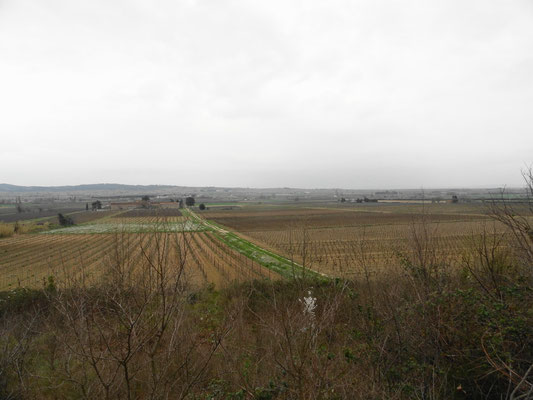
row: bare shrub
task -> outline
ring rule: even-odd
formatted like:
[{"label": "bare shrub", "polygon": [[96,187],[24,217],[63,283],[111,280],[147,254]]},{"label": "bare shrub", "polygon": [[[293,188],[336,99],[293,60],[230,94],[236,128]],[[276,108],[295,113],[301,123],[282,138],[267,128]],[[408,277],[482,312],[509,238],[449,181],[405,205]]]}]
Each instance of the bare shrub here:
[{"label": "bare shrub", "polygon": [[108,256],[102,283],[94,285],[82,276],[71,277],[69,287],[56,293],[52,300],[59,317],[60,328],[57,332],[62,348],[61,359],[65,361],[61,368],[62,379],[67,382],[84,398],[138,398],[142,392],[144,398],[183,398],[200,382],[212,356],[225,334],[225,329],[213,329],[207,337],[194,327],[195,319],[190,313],[188,301],[188,285],[185,274],[188,255],[187,233],[170,234],[161,232],[152,232],[133,239],[131,234],[119,233],[115,235],[113,249]]},{"label": "bare shrub", "polygon": [[521,172],[525,183],[526,200],[519,203],[513,203],[506,198],[505,190],[501,191],[500,195],[492,200],[489,206],[489,215],[496,220],[504,224],[508,229],[509,234],[514,238],[511,243],[516,254],[521,260],[527,271],[523,271],[533,278],[533,248],[533,225],[533,170],[531,167]]}]

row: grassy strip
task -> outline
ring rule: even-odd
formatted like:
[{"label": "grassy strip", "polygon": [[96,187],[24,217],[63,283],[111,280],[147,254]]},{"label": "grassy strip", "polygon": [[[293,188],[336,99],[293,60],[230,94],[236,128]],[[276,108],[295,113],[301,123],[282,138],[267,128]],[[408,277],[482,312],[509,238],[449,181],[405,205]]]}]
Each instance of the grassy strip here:
[{"label": "grassy strip", "polygon": [[191,218],[196,222],[202,224],[208,230],[212,232],[220,240],[231,248],[235,250],[265,267],[279,274],[286,279],[293,279],[299,277],[315,278],[323,280],[330,279],[324,275],[304,267],[284,257],[267,250],[247,240],[242,238],[233,232],[229,232],[226,228],[212,221],[207,221],[188,209],[182,209],[183,215]]},{"label": "grassy strip", "polygon": [[223,234],[213,230],[213,234],[220,240],[231,248],[235,250],[265,267],[279,274],[286,279],[301,278],[305,277],[310,278],[326,279],[326,277],[312,270],[305,268],[294,262],[281,256],[264,249],[230,232]]}]

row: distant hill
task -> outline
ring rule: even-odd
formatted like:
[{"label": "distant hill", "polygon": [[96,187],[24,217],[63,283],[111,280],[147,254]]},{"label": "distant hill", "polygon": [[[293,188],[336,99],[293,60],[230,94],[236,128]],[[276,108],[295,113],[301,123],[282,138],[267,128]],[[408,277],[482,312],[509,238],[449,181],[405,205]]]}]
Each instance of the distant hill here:
[{"label": "distant hill", "polygon": [[88,184],[69,186],[22,186],[0,183],[0,192],[17,193],[48,192],[61,192],[94,191],[154,191],[164,189],[178,188],[177,186],[165,185],[129,185],[108,183],[96,184]]}]

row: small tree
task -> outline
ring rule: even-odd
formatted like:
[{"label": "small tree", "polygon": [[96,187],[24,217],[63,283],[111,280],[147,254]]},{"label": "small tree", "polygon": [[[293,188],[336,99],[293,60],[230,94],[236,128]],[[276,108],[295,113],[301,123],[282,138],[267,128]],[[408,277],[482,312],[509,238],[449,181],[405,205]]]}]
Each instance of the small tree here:
[{"label": "small tree", "polygon": [[21,213],[25,210],[22,208],[22,204],[20,196],[17,197],[16,207],[17,213]]},{"label": "small tree", "polygon": [[195,202],[195,201],[194,197],[190,196],[188,197],[187,197],[185,201],[186,205],[190,207],[190,206],[194,206]]},{"label": "small tree", "polygon": [[89,209],[89,205],[90,204],[86,203],[86,207],[85,208],[87,212]]},{"label": "small tree", "polygon": [[92,209],[93,211],[99,209],[103,208],[102,207],[102,203],[98,200],[94,202],[92,202]]},{"label": "small tree", "polygon": [[70,226],[74,225],[74,222],[72,218],[68,216],[64,216],[63,214],[59,213],[58,216],[59,224],[62,226]]},{"label": "small tree", "polygon": [[201,210],[205,210],[206,208],[205,204],[201,203],[199,206],[200,211]]},{"label": "small tree", "polygon": [[150,197],[147,195],[143,195],[141,199],[141,207],[145,209],[146,209],[150,208],[151,204],[150,201]]}]

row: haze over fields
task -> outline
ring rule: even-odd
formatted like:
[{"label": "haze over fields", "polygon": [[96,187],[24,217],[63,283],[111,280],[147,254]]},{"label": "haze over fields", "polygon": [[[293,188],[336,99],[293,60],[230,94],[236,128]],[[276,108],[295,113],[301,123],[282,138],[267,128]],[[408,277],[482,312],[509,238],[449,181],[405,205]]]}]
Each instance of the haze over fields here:
[{"label": "haze over fields", "polygon": [[533,52],[533,2],[524,0],[424,1],[395,2],[371,0],[357,1],[257,1],[241,0],[133,1],[5,0],[0,3],[0,182],[22,185],[68,185],[103,182],[200,186],[389,188],[521,186],[519,171],[528,162],[533,151]]}]

